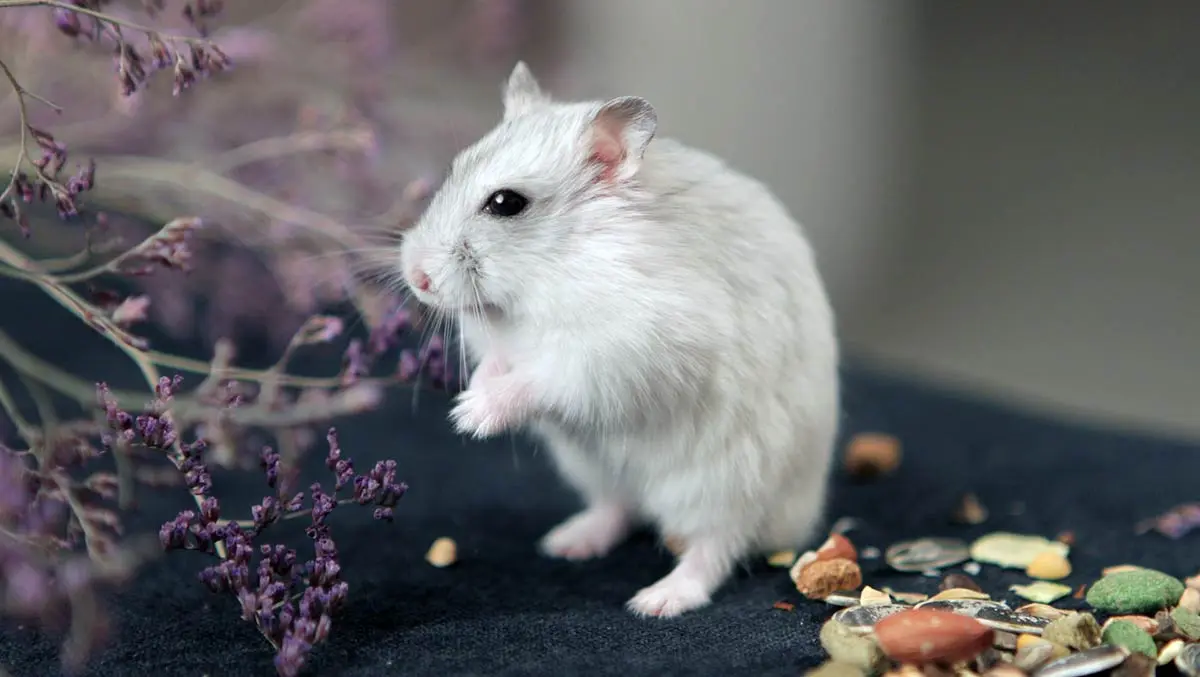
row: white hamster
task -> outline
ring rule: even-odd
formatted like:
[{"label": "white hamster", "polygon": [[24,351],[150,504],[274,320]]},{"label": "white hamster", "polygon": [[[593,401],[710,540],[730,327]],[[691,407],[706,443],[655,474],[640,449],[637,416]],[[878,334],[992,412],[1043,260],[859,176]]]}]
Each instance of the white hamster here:
[{"label": "white hamster", "polygon": [[839,417],[838,349],[833,313],[809,243],[799,225],[765,187],[710,155],[656,135],[657,112],[638,96],[582,102],[555,101],[544,93],[524,63],[517,63],[505,86],[503,120],[483,138],[461,152],[420,220],[404,234],[399,253],[400,273],[419,301],[455,317],[474,370],[450,415],[458,431],[481,438],[519,429],[531,430],[548,448],[560,474],[581,495],[586,507],[544,535],[539,547],[546,555],[575,559],[603,556],[645,522],[684,545],[673,571],[635,594],[626,606],[639,615],[669,617],[706,605],[745,557],[804,545],[824,518],[827,485]]}]

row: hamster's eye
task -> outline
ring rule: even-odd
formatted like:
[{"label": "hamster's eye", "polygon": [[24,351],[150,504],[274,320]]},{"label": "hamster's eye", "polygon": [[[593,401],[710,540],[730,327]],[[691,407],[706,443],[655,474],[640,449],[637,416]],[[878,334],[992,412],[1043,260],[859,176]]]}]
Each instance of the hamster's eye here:
[{"label": "hamster's eye", "polygon": [[526,209],[528,205],[528,199],[513,190],[507,189],[502,189],[495,192],[488,198],[483,207],[483,211],[494,216],[507,218],[516,216]]}]

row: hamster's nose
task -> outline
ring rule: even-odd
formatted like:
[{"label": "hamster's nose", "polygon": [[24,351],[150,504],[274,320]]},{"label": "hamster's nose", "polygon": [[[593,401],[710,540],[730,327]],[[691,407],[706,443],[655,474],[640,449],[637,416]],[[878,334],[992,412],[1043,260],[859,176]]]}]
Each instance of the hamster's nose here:
[{"label": "hamster's nose", "polygon": [[423,270],[416,268],[411,272],[410,276],[414,285],[419,291],[428,292],[432,286],[432,282],[430,278]]}]

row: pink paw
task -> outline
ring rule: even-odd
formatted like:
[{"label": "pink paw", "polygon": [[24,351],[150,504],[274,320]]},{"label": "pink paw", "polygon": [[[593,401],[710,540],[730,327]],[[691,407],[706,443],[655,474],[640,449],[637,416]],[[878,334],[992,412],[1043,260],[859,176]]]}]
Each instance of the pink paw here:
[{"label": "pink paw", "polygon": [[556,557],[576,561],[604,556],[624,538],[628,532],[629,527],[628,518],[622,509],[614,507],[593,507],[576,514],[551,530],[541,540],[539,548],[545,556]]},{"label": "pink paw", "polygon": [[509,414],[505,407],[499,404],[496,397],[488,390],[476,385],[457,395],[456,403],[448,415],[457,433],[469,435],[477,439],[483,439],[497,435],[510,425]]},{"label": "pink paw", "polygon": [[705,606],[711,602],[708,590],[702,581],[673,572],[656,583],[639,591],[627,604],[627,608],[637,616],[646,617],[671,618]]}]

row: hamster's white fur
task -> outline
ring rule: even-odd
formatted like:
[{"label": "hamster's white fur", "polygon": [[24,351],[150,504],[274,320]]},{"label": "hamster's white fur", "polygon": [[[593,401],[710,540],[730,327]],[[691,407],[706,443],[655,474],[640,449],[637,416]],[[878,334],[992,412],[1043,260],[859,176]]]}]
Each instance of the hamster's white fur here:
[{"label": "hamster's white fur", "polygon": [[[419,222],[403,236],[399,269],[421,302],[456,315],[475,372],[450,415],[458,430],[481,438],[524,427],[546,444],[562,476],[580,493],[587,507],[545,535],[540,548],[548,555],[576,559],[602,556],[622,541],[634,526],[647,521],[684,546],[674,570],[627,602],[633,613],[669,617],[706,605],[742,559],[752,554],[802,547],[822,520],[839,411],[838,350],[831,308],[803,230],[764,186],[705,153],[654,135],[658,118],[648,102],[637,97],[585,102],[559,102],[543,93],[524,63],[516,65],[504,93],[504,120],[459,156]],[[502,188],[527,198],[528,207],[513,216],[483,205]]]}]

